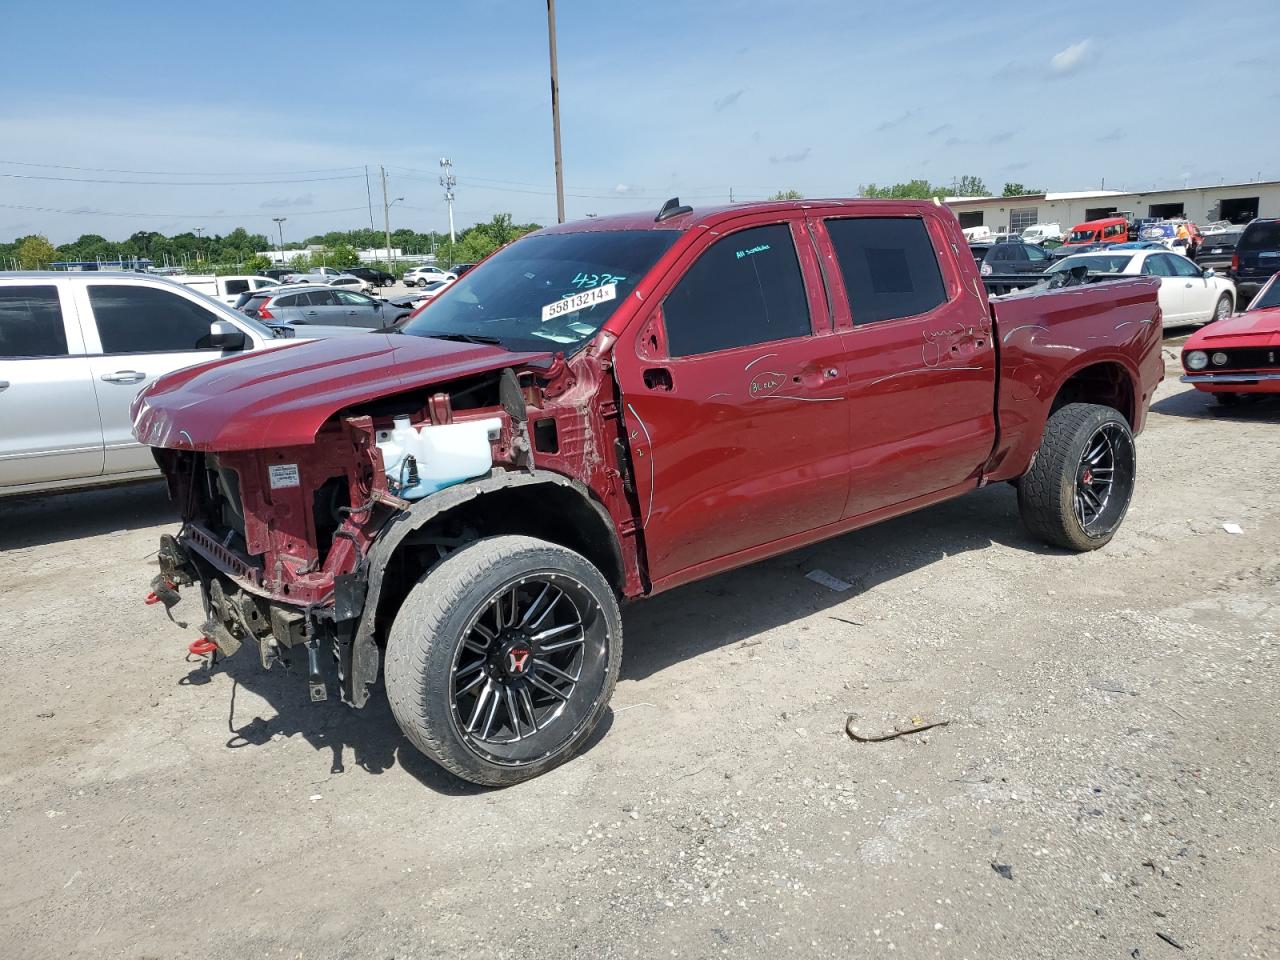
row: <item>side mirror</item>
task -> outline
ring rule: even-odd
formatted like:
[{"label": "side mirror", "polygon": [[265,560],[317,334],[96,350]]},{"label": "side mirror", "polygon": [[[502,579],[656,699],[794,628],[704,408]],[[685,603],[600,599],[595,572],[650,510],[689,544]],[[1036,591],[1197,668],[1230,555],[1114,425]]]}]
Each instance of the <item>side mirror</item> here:
[{"label": "side mirror", "polygon": [[1205,279],[1210,279],[1214,278],[1217,274],[1215,268],[1209,267],[1211,268],[1205,268],[1202,272]]},{"label": "side mirror", "polygon": [[210,324],[208,341],[210,348],[225,350],[239,350],[244,349],[246,342],[246,336],[233,324],[226,321],[215,321]]}]

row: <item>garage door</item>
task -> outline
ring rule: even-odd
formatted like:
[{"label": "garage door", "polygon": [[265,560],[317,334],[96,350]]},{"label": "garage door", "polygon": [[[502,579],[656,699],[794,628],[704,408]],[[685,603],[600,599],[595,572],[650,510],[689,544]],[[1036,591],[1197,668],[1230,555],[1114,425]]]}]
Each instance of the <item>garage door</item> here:
[{"label": "garage door", "polygon": [[1034,207],[1010,208],[1010,221],[1009,225],[1011,233],[1021,234],[1024,229],[1038,222],[1038,208]]}]

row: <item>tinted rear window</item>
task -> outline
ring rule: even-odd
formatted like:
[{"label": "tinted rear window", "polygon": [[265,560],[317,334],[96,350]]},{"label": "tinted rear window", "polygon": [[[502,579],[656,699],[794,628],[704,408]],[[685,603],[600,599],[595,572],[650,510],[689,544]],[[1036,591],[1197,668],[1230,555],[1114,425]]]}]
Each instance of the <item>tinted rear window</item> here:
[{"label": "tinted rear window", "polygon": [[918,218],[858,218],[827,220],[827,225],[848,294],[854,324],[862,324],[923,314],[946,301],[946,297],[936,255],[923,220]]},{"label": "tinted rear window", "polygon": [[65,355],[69,352],[56,286],[0,286],[0,357],[41,357]]},{"label": "tinted rear window", "polygon": [[1206,236],[1203,241],[1203,247],[1208,249],[1221,248],[1235,248],[1241,234],[1233,233],[1226,234],[1218,234]]},{"label": "tinted rear window", "polygon": [[1238,250],[1276,249],[1280,248],[1280,220],[1252,223],[1243,233],[1238,243]]}]

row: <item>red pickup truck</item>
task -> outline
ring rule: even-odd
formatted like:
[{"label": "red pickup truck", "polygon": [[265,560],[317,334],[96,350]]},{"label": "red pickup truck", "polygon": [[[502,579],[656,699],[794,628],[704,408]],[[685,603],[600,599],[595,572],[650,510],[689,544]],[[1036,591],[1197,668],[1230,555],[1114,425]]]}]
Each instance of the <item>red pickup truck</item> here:
[{"label": "red pickup truck", "polygon": [[207,616],[199,648],[230,654],[251,640],[265,666],[296,659],[308,670],[313,700],[336,692],[361,707],[382,670],[393,714],[416,747],[462,778],[489,786],[516,783],[561,763],[583,744],[606,711],[623,651],[620,604],[945,500],[998,480],[1016,484],[1021,515],[1035,536],[1066,549],[1090,550],[1109,542],[1126,512],[1135,483],[1135,441],[1163,370],[1157,278],[1136,277],[989,300],[955,217],[928,202],[832,200],[750,204],[694,211],[671,200],[660,212],[607,217],[548,228],[514,242],[471,271],[427,308],[392,331],[294,345],[206,364],[160,378],[134,402],[134,433],[154,449],[184,523],[162,541],[155,595],[169,605],[183,586],[199,584]]}]

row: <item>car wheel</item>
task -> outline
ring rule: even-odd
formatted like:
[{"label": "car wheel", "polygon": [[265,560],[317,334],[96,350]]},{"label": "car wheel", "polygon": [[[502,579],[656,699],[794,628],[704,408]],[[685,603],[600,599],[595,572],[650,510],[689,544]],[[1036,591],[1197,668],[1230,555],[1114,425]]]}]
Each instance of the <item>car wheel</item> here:
[{"label": "car wheel", "polygon": [[1096,550],[1111,540],[1128,510],[1136,480],[1136,449],[1131,431],[1124,417],[1112,407],[1074,402],[1061,407],[1049,419],[1037,455],[1018,488],[1018,502],[1022,519],[1029,531],[1047,543],[1075,551]]},{"label": "car wheel", "polygon": [[1232,315],[1232,304],[1230,294],[1223,293],[1219,298],[1216,304],[1213,316],[1210,322],[1215,322],[1227,319]]},{"label": "car wheel", "polygon": [[559,545],[519,535],[481,539],[454,552],[427,573],[408,594],[391,627],[386,656],[386,688],[394,716],[407,737],[424,754],[465,781],[488,786],[507,786],[536,777],[571,758],[603,718],[617,678],[622,650],[622,628],[616,595],[602,574],[582,556]]}]

